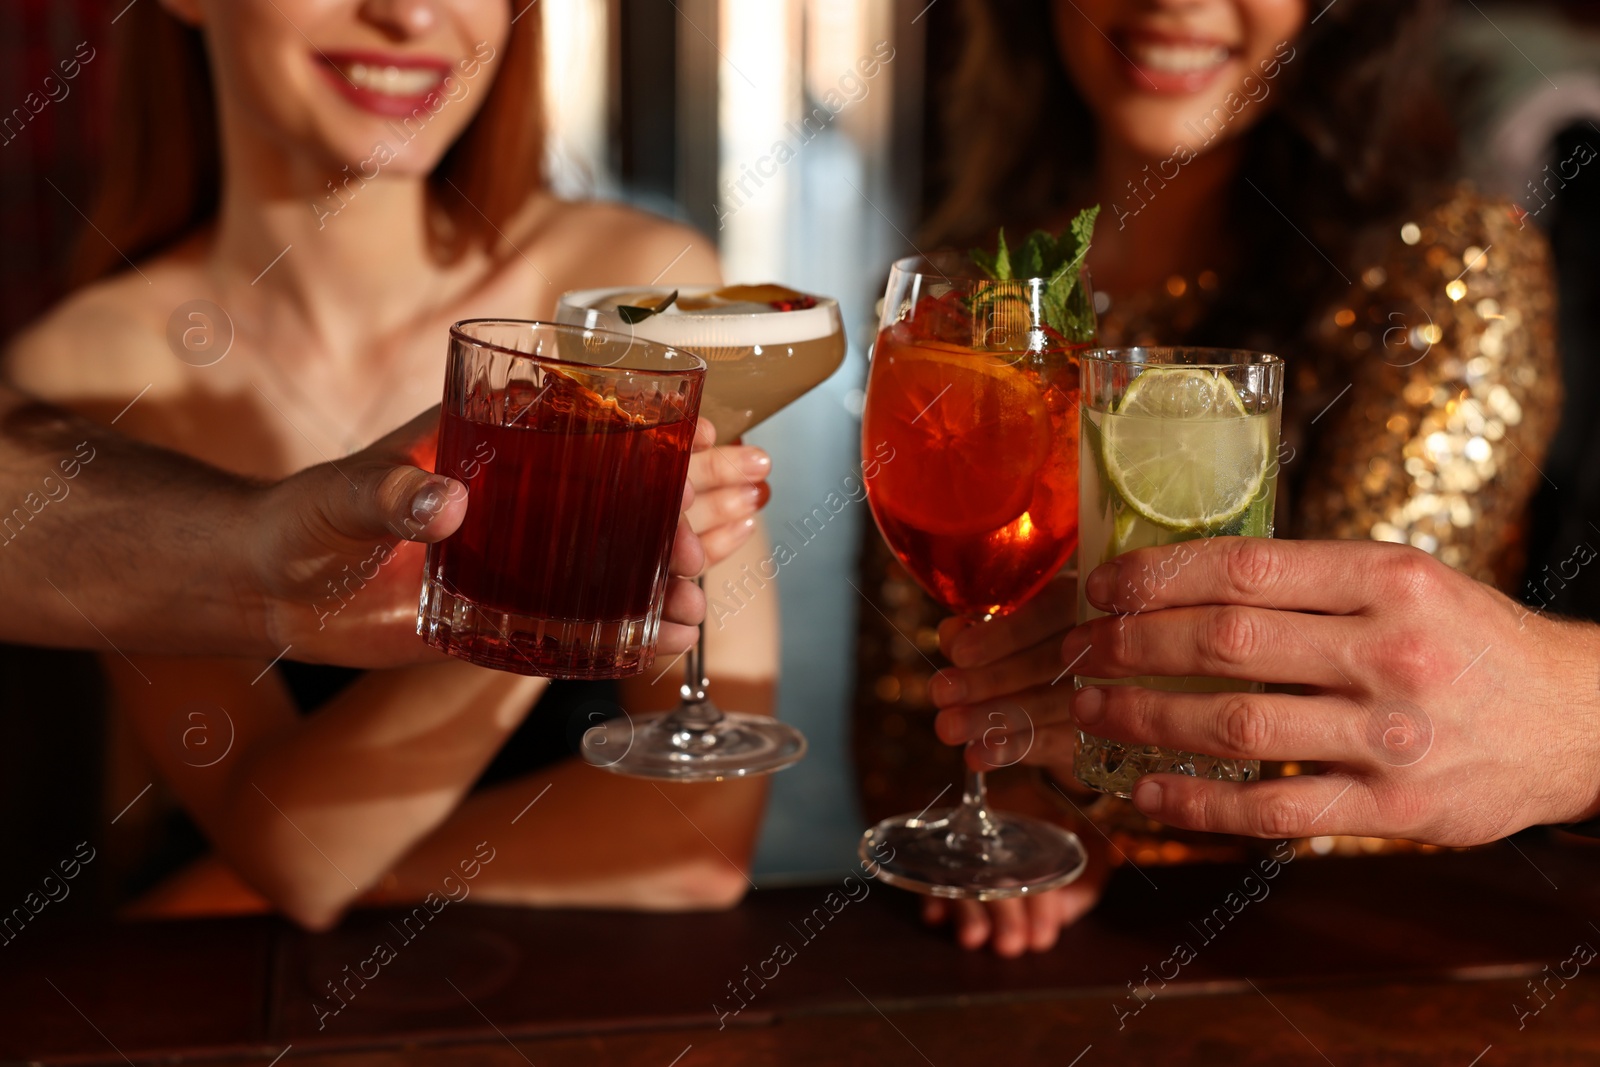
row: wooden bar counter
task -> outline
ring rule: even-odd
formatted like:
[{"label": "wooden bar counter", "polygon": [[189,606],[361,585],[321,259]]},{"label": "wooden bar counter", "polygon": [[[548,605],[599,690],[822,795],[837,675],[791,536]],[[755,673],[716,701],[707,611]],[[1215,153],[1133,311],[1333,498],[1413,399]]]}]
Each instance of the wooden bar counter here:
[{"label": "wooden bar counter", "polygon": [[755,892],[731,913],[687,915],[551,912],[452,904],[436,913],[357,912],[333,933],[311,936],[270,918],[75,927],[36,923],[0,951],[0,1061],[64,1063],[316,1064],[320,1067],[388,1067],[400,1064],[562,1065],[1019,1064],[1439,1064],[1480,1067],[1600,1062],[1600,848],[1536,834],[1466,853],[1323,859],[1302,856],[1269,871],[1259,863],[1120,870],[1099,907],[1047,954],[1009,961],[955,947],[947,932],[924,929],[913,897],[865,880]]}]

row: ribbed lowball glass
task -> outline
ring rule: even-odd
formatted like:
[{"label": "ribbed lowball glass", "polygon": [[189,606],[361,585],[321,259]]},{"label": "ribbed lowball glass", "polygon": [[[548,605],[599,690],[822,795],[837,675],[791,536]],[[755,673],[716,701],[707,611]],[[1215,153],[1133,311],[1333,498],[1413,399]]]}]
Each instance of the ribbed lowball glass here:
[{"label": "ribbed lowball glass", "polygon": [[467,485],[468,507],[461,529],[428,549],[417,629],[429,645],[479,665],[522,674],[575,679],[615,678],[643,672],[653,660],[704,377],[704,360],[681,349],[597,330],[534,321],[468,320],[451,327],[436,471]]}]

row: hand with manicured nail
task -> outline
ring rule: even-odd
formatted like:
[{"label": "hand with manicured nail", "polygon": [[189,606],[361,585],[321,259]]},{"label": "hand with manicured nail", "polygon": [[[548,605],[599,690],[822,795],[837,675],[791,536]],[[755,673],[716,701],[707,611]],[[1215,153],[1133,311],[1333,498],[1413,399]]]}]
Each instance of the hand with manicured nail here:
[{"label": "hand with manicured nail", "polygon": [[[1229,757],[1306,763],[1317,773],[1245,784],[1205,781],[1172,774],[1146,776],[1134,790],[1134,804],[1145,814],[1177,827],[1271,838],[1328,835],[1399,837],[1447,845],[1484,844],[1531,825],[1586,820],[1600,813],[1600,631],[1591,625],[1546,618],[1412,548],[1372,542],[1307,542],[1223,538],[1130,552],[1088,576],[1088,599],[1107,615],[1072,629],[1059,641],[1053,664],[1038,638],[1044,629],[1002,620],[953,646],[955,662],[968,666],[932,694],[937,702],[1002,707],[1008,702],[1028,712],[1035,740],[1023,762],[1044,764],[1067,776],[1077,728],[1107,738]],[[1071,691],[1069,677],[1052,686],[1044,675],[1072,664],[1074,673],[1113,680],[1146,676],[1212,676],[1296,687],[1294,693],[1175,693],[1122,684]],[[968,708],[953,706],[940,716],[941,736],[955,742],[976,728]]]},{"label": "hand with manicured nail", "polygon": [[[689,481],[694,490],[694,501],[688,512],[689,525],[700,537],[705,550],[707,567],[712,566],[733,554],[754,533],[757,514],[771,496],[766,479],[771,469],[771,458],[760,448],[735,444],[707,448],[696,452],[690,463]],[[708,433],[710,422],[701,420],[701,433]]]},{"label": "hand with manicured nail", "polygon": [[[460,484],[430,473],[438,421],[437,407],[362,452],[266,486],[178,454],[133,441],[111,429],[29,400],[0,384],[0,444],[16,473],[32,486],[57,470],[60,455],[72,456],[72,509],[52,508],[31,522],[28,542],[9,550],[0,566],[0,584],[35,609],[13,613],[23,626],[10,637],[32,643],[88,647],[107,641],[124,654],[256,657],[270,661],[292,643],[295,658],[373,667],[439,659],[414,633],[422,549],[405,541],[435,542],[454,531],[465,512],[465,494]],[[335,614],[316,605],[331,601],[330,583],[364,592]]]}]

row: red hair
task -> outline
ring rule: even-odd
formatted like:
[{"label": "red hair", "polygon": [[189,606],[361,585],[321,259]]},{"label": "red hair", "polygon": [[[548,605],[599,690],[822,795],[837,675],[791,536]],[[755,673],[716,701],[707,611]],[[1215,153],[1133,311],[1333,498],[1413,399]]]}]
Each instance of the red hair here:
[{"label": "red hair", "polygon": [[[80,285],[105,276],[123,265],[123,255],[137,262],[175,243],[215,218],[221,196],[221,161],[214,87],[201,33],[177,19],[159,3],[134,4],[122,19],[113,43],[117,66],[112,122],[104,161],[102,187],[75,259],[72,281]],[[529,11],[513,23],[503,52],[492,61],[496,74],[481,108],[427,179],[434,209],[428,219],[430,246],[440,261],[452,261],[471,247],[494,248],[502,230],[535,190],[545,187],[543,161],[546,126],[540,70],[542,27],[539,11]]]}]

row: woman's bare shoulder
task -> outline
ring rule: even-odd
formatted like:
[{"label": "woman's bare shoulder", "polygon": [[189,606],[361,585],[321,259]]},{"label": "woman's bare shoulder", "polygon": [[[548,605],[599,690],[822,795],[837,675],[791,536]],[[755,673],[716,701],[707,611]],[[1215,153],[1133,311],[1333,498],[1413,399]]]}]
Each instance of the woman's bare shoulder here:
[{"label": "woman's bare shoulder", "polygon": [[185,366],[168,343],[169,323],[185,319],[186,310],[198,311],[210,321],[213,305],[193,297],[199,289],[197,273],[179,261],[157,260],[75,291],[14,337],[0,354],[0,375],[23,391],[51,402],[94,408],[121,398],[123,403],[148,387],[155,393],[176,386]]},{"label": "woman's bare shoulder", "polygon": [[598,200],[557,201],[547,208],[542,224],[536,224],[540,240],[559,256],[570,279],[562,279],[564,289],[611,285],[656,284],[678,285],[715,284],[722,280],[715,246],[705,235],[691,227],[625,204]]}]

